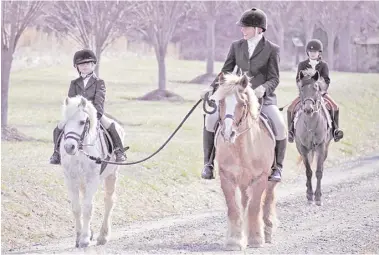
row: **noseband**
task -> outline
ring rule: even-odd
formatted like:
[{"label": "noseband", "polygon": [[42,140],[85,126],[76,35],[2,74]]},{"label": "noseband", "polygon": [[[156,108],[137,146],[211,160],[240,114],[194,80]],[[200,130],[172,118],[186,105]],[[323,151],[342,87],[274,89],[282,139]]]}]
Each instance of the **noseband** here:
[{"label": "noseband", "polygon": [[[247,108],[247,103],[244,102],[243,105],[243,113],[241,118],[236,124],[237,127],[240,126],[243,120],[246,119],[247,115],[248,115]],[[234,115],[230,114],[226,114],[223,120],[224,123],[225,121],[225,120],[229,118],[230,119],[234,122],[233,123],[235,122]],[[224,100],[222,100],[221,102],[220,100],[220,104],[224,104]]]},{"label": "noseband", "polygon": [[75,140],[78,144],[79,149],[81,149],[83,146],[83,141],[86,136],[87,135],[89,131],[89,127],[90,121],[88,117],[87,116],[86,123],[85,121],[83,132],[80,134],[76,132],[72,131],[68,132],[69,133],[64,133],[64,140],[71,139]]},{"label": "noseband", "polygon": [[[304,107],[307,101],[310,101],[312,105],[315,109],[314,112],[319,112],[321,108],[321,100],[320,98],[316,99],[316,100],[310,97],[302,98],[302,94],[300,90],[301,104],[302,102],[302,109],[304,109]],[[304,85],[303,87],[305,86],[314,85],[312,84],[306,84],[308,85]]]}]

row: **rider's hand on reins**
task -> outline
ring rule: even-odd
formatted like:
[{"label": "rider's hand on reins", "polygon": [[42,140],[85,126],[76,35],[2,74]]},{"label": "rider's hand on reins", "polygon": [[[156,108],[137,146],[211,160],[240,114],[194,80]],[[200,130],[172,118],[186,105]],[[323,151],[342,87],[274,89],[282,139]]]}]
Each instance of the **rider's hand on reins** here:
[{"label": "rider's hand on reins", "polygon": [[214,89],[214,88],[210,86],[206,88],[201,91],[200,95],[201,99],[204,99],[206,94],[208,93],[212,93],[211,94],[207,96],[211,96]]},{"label": "rider's hand on reins", "polygon": [[[208,114],[212,114],[216,112],[217,110],[217,106],[214,100],[213,99],[209,99],[211,92],[210,90],[209,92],[205,93],[203,100],[204,100],[203,104],[203,108],[204,112]],[[214,110],[208,111],[207,109],[207,105],[213,109]]]},{"label": "rider's hand on reins", "polygon": [[258,98],[262,98],[264,96],[266,89],[267,88],[265,88],[261,85],[259,86],[254,90],[255,94],[257,97]]}]

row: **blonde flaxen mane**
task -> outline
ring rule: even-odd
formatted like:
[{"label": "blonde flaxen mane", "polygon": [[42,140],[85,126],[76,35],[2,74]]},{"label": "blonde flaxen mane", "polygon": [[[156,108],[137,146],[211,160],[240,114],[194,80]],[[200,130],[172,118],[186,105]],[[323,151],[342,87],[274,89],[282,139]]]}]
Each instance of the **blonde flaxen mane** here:
[{"label": "blonde flaxen mane", "polygon": [[219,101],[232,94],[235,93],[241,102],[244,94],[247,96],[247,101],[250,112],[253,118],[257,118],[259,114],[259,103],[254,91],[251,87],[251,85],[249,82],[249,77],[245,75],[239,76],[235,74],[226,74],[221,77],[219,82],[220,84],[216,92],[212,95],[210,99],[215,99],[213,100]]}]

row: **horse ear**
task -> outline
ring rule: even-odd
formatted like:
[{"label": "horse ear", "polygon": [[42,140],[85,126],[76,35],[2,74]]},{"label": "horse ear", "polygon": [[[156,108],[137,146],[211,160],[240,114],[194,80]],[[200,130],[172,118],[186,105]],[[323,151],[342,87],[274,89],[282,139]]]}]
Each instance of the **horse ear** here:
[{"label": "horse ear", "polygon": [[82,106],[84,109],[86,105],[86,101],[82,96],[81,101],[79,106]]},{"label": "horse ear", "polygon": [[241,86],[244,88],[246,88],[247,87],[249,83],[249,79],[247,75],[245,74],[244,74],[241,79],[240,82]]},{"label": "horse ear", "polygon": [[321,88],[319,82],[315,82],[314,85],[314,87],[318,92]]},{"label": "horse ear", "polygon": [[316,71],[314,75],[313,74],[312,79],[314,79],[316,82],[318,80],[320,76],[318,71]]},{"label": "horse ear", "polygon": [[218,77],[219,79],[219,84],[224,83],[225,82],[225,78],[223,72],[221,72]]}]

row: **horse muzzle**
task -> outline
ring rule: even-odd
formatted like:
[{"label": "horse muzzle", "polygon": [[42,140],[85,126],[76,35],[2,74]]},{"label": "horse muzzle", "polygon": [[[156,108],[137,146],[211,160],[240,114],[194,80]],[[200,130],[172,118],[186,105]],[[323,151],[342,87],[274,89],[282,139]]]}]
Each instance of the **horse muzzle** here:
[{"label": "horse muzzle", "polygon": [[312,115],[314,112],[314,108],[312,106],[308,106],[303,109],[304,113],[308,115]]},{"label": "horse muzzle", "polygon": [[75,144],[70,143],[66,143],[64,146],[65,151],[70,155],[75,155],[77,151],[77,146],[73,145]]},{"label": "horse muzzle", "polygon": [[228,142],[229,143],[234,143],[236,138],[236,131],[231,128],[230,129],[226,129],[224,128],[221,132],[221,134],[224,139],[224,141]]}]

